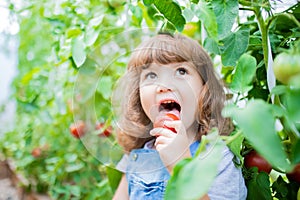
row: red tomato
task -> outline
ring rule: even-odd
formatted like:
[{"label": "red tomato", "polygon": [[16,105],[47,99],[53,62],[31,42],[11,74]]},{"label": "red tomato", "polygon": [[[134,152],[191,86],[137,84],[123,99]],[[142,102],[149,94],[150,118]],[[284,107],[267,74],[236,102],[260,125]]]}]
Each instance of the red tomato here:
[{"label": "red tomato", "polygon": [[252,167],[257,167],[259,172],[263,171],[269,174],[271,172],[272,168],[272,166],[261,156],[255,151],[254,150],[250,152],[244,157],[244,164],[247,169],[251,168]]},{"label": "red tomato", "polygon": [[85,135],[86,129],[85,123],[84,122],[80,120],[81,121],[77,121],[77,122],[70,125],[70,133],[76,138],[80,138]]},{"label": "red tomato", "polygon": [[300,163],[298,164],[297,164],[294,168],[292,172],[286,174],[289,180],[295,181],[299,183],[300,183]]},{"label": "red tomato", "polygon": [[161,127],[168,129],[175,133],[177,133],[175,129],[176,128],[166,126],[164,123],[164,121],[173,121],[181,119],[176,115],[172,113],[167,113],[166,112],[165,117],[158,117],[155,122],[154,124],[154,128]]},{"label": "red tomato", "polygon": [[41,156],[42,152],[41,148],[37,147],[33,149],[31,153],[34,158],[37,158]]},{"label": "red tomato", "polygon": [[97,135],[99,136],[103,137],[102,136],[108,137],[112,134],[113,130],[112,126],[109,126],[103,130],[103,129],[105,125],[105,123],[101,122],[103,123],[100,123],[96,124],[96,125],[95,129],[97,130],[101,130],[102,132]]}]

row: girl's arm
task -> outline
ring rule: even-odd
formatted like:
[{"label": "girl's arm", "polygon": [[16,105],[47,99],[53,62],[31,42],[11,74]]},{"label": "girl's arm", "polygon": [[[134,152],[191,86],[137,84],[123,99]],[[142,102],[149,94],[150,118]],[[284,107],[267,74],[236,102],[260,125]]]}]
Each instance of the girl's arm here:
[{"label": "girl's arm", "polygon": [[117,189],[114,195],[113,200],[129,200],[128,189],[128,185],[125,174],[123,174],[121,180]]}]

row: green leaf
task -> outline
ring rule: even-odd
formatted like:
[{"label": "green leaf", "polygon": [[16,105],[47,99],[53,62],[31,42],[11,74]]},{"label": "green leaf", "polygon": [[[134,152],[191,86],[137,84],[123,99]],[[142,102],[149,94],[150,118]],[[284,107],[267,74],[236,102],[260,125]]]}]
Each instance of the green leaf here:
[{"label": "green leaf", "polygon": [[[242,160],[244,158],[241,156],[241,152],[242,144],[244,140],[244,136],[241,134],[236,138],[232,141],[232,142],[228,144],[228,146],[232,153],[240,159],[238,160]],[[235,134],[237,134],[236,132]],[[232,137],[234,137],[233,135]]]},{"label": "green leaf", "polygon": [[222,113],[225,117],[230,117],[236,122],[238,127],[242,130],[245,137],[256,150],[273,166],[286,171],[290,170],[291,167],[287,160],[288,159],[283,146],[280,139],[275,130],[275,117],[273,116],[273,112],[272,105],[268,104],[261,100],[251,100],[246,104],[245,108],[242,109],[232,105],[225,107]]},{"label": "green leaf", "polygon": [[206,39],[205,37],[204,43],[203,45],[206,50],[211,53],[219,55],[220,54],[220,50],[217,42],[215,42],[217,41],[209,37],[207,37]]},{"label": "green leaf", "polygon": [[247,184],[248,193],[247,198],[247,200],[259,200],[257,199],[264,200],[271,200],[273,199],[271,194],[269,176],[264,172],[262,172],[253,177]]},{"label": "green leaf", "polygon": [[64,157],[68,163],[71,163],[75,162],[78,157],[77,154],[73,153],[69,153],[65,155],[64,156]]},{"label": "green leaf", "polygon": [[134,24],[140,25],[143,19],[143,13],[142,9],[138,6],[135,6],[131,4],[129,4],[129,8],[133,15],[132,16],[132,21],[136,23]]},{"label": "green leaf", "polygon": [[113,192],[113,194],[116,190],[118,186],[122,176],[122,173],[119,171],[109,166],[107,166],[106,169],[106,175],[107,173],[109,183],[111,188]]},{"label": "green leaf", "polygon": [[274,87],[273,87],[271,91],[271,94],[278,95],[280,95],[286,93],[288,89],[287,86],[283,85],[278,85]]},{"label": "green leaf", "polygon": [[[163,1],[157,0],[153,0],[153,2],[155,6],[164,17],[172,24],[173,24],[178,31],[182,31],[186,22],[184,17],[183,17],[181,9],[179,5],[171,0]],[[148,3],[151,1],[147,2]]]},{"label": "green leaf", "polygon": [[202,2],[202,0],[200,3],[196,5],[194,4],[191,5],[191,8],[194,13],[199,19],[203,24],[209,36],[210,37],[215,40],[217,41],[218,32],[217,29],[218,26],[216,17],[212,9],[208,6],[206,2]]},{"label": "green leaf", "polygon": [[68,173],[77,171],[83,168],[84,166],[85,165],[81,162],[79,163],[70,163],[68,164],[70,165],[66,166],[65,171],[68,172]]},{"label": "green leaf", "polygon": [[174,173],[171,179],[170,179],[166,190],[165,199],[170,200],[194,199],[198,199],[207,193],[217,173],[217,169],[218,165],[221,160],[222,150],[225,144],[218,140],[213,144],[208,147],[207,151],[202,152],[197,156],[192,159],[180,162],[180,167],[175,168]]},{"label": "green leaf", "polygon": [[186,20],[188,21],[192,21],[193,17],[194,19],[194,14],[189,8],[185,8],[183,11],[183,15]]},{"label": "green leaf", "polygon": [[102,76],[100,80],[98,85],[97,90],[101,95],[102,93],[103,98],[107,99],[107,101],[110,97],[112,93],[112,78],[109,76]]},{"label": "green leaf", "polygon": [[300,163],[300,139],[297,139],[293,145],[292,147],[291,160],[293,163],[294,164]]},{"label": "green leaf", "polygon": [[68,187],[67,187],[70,192],[70,193],[76,197],[80,197],[81,191],[81,187],[76,185],[68,185]]},{"label": "green leaf", "polygon": [[149,6],[155,1],[153,0],[143,0],[144,5]]},{"label": "green leaf", "polygon": [[239,9],[239,5],[238,0],[213,0],[215,1],[211,1],[214,13],[215,13],[217,21],[218,26],[218,35],[219,39],[221,39],[227,36],[231,31],[231,30],[236,18],[237,18]]},{"label": "green leaf", "polygon": [[82,32],[80,28],[71,28],[67,30],[66,33],[67,38],[70,38],[75,37],[81,34]]},{"label": "green leaf", "polygon": [[199,2],[199,0],[191,0],[192,3],[198,4]]},{"label": "green leaf", "polygon": [[252,81],[256,71],[256,59],[253,57],[247,54],[243,54],[238,61],[238,62],[233,78],[232,82],[230,86],[232,90],[238,93],[243,94],[246,92],[250,91],[252,89],[252,85],[249,84],[252,82]]},{"label": "green leaf", "polygon": [[88,46],[92,46],[95,42],[97,39],[99,35],[99,31],[95,30],[93,27],[89,27],[86,29],[85,36],[84,40],[86,45]]},{"label": "green leaf", "polygon": [[275,197],[279,198],[277,199],[282,199],[282,198],[287,196],[288,192],[288,184],[283,180],[282,176],[279,176],[276,180],[272,185],[272,189],[275,193]]},{"label": "green leaf", "polygon": [[178,198],[176,196],[176,192],[173,192],[177,190],[177,184],[178,176],[182,168],[189,163],[192,159],[193,158],[186,158],[177,163],[173,170],[173,174],[168,182],[166,190],[165,197],[166,200],[170,199],[170,200]]},{"label": "green leaf", "polygon": [[289,89],[286,94],[284,100],[285,98],[285,102],[284,104],[287,110],[288,114],[288,115],[292,121],[296,122],[300,121],[300,114],[299,109],[300,111],[300,105],[299,101],[300,97],[300,89]]},{"label": "green leaf", "polygon": [[79,67],[83,64],[86,59],[85,45],[82,38],[80,37],[75,37],[77,38],[73,38],[71,44],[71,49],[72,57],[77,67]]},{"label": "green leaf", "polygon": [[239,58],[247,49],[249,40],[249,36],[250,32],[249,29],[241,29],[236,32],[232,33],[221,41],[221,47],[220,45],[221,51],[221,56],[222,62],[224,66],[235,66],[236,62]]}]

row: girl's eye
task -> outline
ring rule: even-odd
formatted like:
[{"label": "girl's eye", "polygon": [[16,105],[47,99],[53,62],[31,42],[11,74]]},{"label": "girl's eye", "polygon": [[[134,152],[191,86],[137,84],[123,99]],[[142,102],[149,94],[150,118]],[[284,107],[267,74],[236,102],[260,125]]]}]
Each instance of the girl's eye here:
[{"label": "girl's eye", "polygon": [[147,79],[151,79],[152,80],[157,78],[157,76],[154,72],[150,72],[146,74],[145,77]]},{"label": "girl's eye", "polygon": [[178,75],[182,76],[188,74],[188,71],[184,68],[178,68],[176,71],[176,75]]}]

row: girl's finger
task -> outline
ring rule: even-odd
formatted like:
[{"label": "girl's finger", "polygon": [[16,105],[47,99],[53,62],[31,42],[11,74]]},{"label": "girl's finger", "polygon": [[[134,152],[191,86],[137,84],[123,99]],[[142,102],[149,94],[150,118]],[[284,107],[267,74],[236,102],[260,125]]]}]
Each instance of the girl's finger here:
[{"label": "girl's finger", "polygon": [[165,136],[161,136],[157,137],[154,144],[156,149],[157,150],[159,151],[160,150],[167,146],[168,146],[168,144],[172,142],[172,139],[164,137]]},{"label": "girl's finger", "polygon": [[158,136],[162,136],[170,138],[174,137],[174,134],[176,133],[174,133],[168,129],[164,128],[155,128],[150,131],[150,135],[158,137]]},{"label": "girl's finger", "polygon": [[158,136],[155,141],[155,145],[163,144],[167,144],[171,142],[172,140],[172,138],[168,138],[163,136]]},{"label": "girl's finger", "polygon": [[177,133],[180,132],[180,128],[181,129],[183,125],[181,120],[176,120],[174,121],[166,121],[165,120],[164,125],[168,127],[173,128],[175,129]]}]

